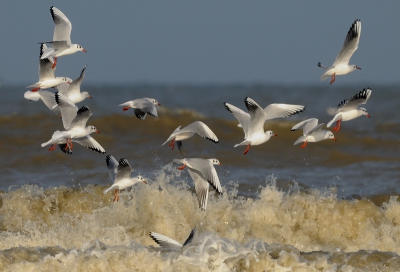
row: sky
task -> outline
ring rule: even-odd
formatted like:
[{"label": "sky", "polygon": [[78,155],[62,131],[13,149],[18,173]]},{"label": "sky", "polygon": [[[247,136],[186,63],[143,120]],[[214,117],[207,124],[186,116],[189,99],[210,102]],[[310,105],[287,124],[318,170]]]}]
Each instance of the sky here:
[{"label": "sky", "polygon": [[87,64],[85,83],[97,85],[108,84],[134,84],[143,83],[166,84],[249,84],[256,83],[329,85],[329,80],[319,82],[323,70],[317,67],[318,60],[328,67],[332,64],[341,48],[348,30],[356,18],[362,20],[362,30],[359,47],[349,62],[363,68],[348,75],[337,77],[335,84],[341,85],[358,83],[391,84],[399,83],[400,47],[400,26],[399,21],[400,1],[349,1],[345,0],[325,1],[260,1],[212,0],[196,1],[177,0],[167,1],[119,1],[91,0],[81,1],[72,0],[68,1],[8,1],[3,3],[0,12],[0,47],[1,51],[0,82],[5,85],[9,84],[26,86],[38,82],[39,42],[52,40],[54,25],[49,10],[52,5],[58,8],[68,17],[72,24],[71,40],[87,49],[87,54],[80,52],[58,59],[56,75],[77,78],[83,67]]}]

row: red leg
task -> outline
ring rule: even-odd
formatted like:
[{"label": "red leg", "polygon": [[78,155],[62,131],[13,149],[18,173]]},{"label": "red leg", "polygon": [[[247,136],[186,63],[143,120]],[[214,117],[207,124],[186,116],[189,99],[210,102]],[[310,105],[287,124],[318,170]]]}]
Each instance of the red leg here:
[{"label": "red leg", "polygon": [[57,62],[57,58],[55,57],[54,56],[54,61],[52,65],[52,69],[54,69],[56,66]]},{"label": "red leg", "polygon": [[335,72],[332,76],[330,84],[333,84],[331,83],[335,82]]},{"label": "red leg", "polygon": [[300,148],[305,148],[307,146],[308,142],[306,141],[304,141],[302,145],[301,144]]},{"label": "red leg", "polygon": [[124,111],[126,111],[130,109],[129,105],[128,107],[124,107],[123,110]]},{"label": "red leg", "polygon": [[37,87],[32,89],[31,88],[31,92],[35,92],[41,89],[39,88],[41,87]]},{"label": "red leg", "polygon": [[174,150],[174,145],[175,139],[173,139],[169,145],[170,148],[172,145],[172,149],[170,150]]},{"label": "red leg", "polygon": [[116,189],[114,195],[113,203],[114,202],[118,202],[119,200],[119,189]]},{"label": "red leg", "polygon": [[245,156],[248,152],[250,148],[250,144],[248,144],[244,152],[244,154]]},{"label": "red leg", "polygon": [[57,144],[52,144],[48,150],[48,151],[52,151],[56,148]]},{"label": "red leg", "polygon": [[335,127],[331,130],[334,132],[338,132],[340,130],[341,126],[341,120],[338,120],[336,123]]},{"label": "red leg", "polygon": [[186,166],[186,164],[181,165],[183,166],[178,167],[179,170],[183,170]]}]

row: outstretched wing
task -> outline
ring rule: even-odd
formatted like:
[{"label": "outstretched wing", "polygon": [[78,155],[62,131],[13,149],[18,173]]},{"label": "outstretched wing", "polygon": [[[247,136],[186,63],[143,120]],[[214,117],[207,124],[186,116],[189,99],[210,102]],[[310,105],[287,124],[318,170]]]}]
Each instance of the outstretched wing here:
[{"label": "outstretched wing", "polygon": [[187,166],[191,168],[192,171],[196,171],[202,178],[210,183],[218,192],[218,193],[222,193],[222,190],[219,178],[217,173],[213,165],[209,160],[198,158],[186,158]]},{"label": "outstretched wing", "polygon": [[196,225],[192,230],[187,239],[183,244],[183,246],[185,246],[190,243],[191,243],[193,239],[196,232]]},{"label": "outstretched wing", "polygon": [[250,124],[248,130],[247,136],[250,137],[254,134],[257,133],[264,133],[264,127],[265,119],[266,115],[263,109],[252,99],[248,97],[246,97],[244,101],[247,109],[248,109],[250,116]]},{"label": "outstretched wing", "polygon": [[189,174],[193,180],[195,185],[195,189],[199,204],[199,206],[202,210],[206,210],[208,200],[209,186],[209,182],[202,177],[200,172],[198,170],[194,169],[188,167],[188,170]]},{"label": "outstretched wing", "polygon": [[71,82],[68,89],[67,90],[65,94],[68,96],[72,95],[73,94],[79,94],[80,92],[80,90],[81,84],[85,76],[85,70],[87,66],[86,64],[85,66],[82,70],[80,76]]},{"label": "outstretched wing", "polygon": [[106,158],[106,164],[109,172],[109,176],[112,182],[115,183],[115,178],[118,171],[118,164],[119,164],[117,160],[111,155],[107,155]]},{"label": "outstretched wing", "polygon": [[239,122],[245,134],[245,138],[247,138],[249,123],[250,125],[250,114],[228,103],[224,102],[224,107],[230,112],[234,115],[234,116]]},{"label": "outstretched wing", "polygon": [[63,94],[59,92],[55,92],[55,100],[61,111],[61,114],[64,128],[67,130],[71,128],[73,120],[77,117],[78,108],[77,107],[70,99]]},{"label": "outstretched wing", "polygon": [[158,233],[154,232],[150,232],[150,237],[161,247],[165,249],[169,249],[172,250],[177,251],[181,250],[182,246],[180,243],[168,237]]},{"label": "outstretched wing", "polygon": [[72,28],[72,25],[68,18],[57,8],[53,6],[50,9],[51,14],[55,25],[53,37],[53,41],[65,41],[69,44],[71,44],[70,36]]},{"label": "outstretched wing", "polygon": [[131,173],[133,170],[130,165],[127,159],[123,158],[122,157],[119,161],[119,163],[118,167],[115,181],[119,181],[123,179],[130,179],[131,177]]},{"label": "outstretched wing", "polygon": [[180,132],[184,133],[187,132],[192,132],[196,133],[202,137],[212,141],[216,143],[220,142],[219,141],[217,137],[208,126],[204,123],[200,121],[196,121],[192,123],[180,130]]},{"label": "outstretched wing", "polygon": [[340,103],[339,103],[338,107],[337,112],[342,111],[347,111],[355,109],[357,109],[357,107],[363,104],[366,104],[368,100],[372,93],[372,90],[369,88],[365,88],[357,94],[353,96],[350,100],[345,100]]},{"label": "outstretched wing", "polygon": [[295,131],[299,129],[303,129],[303,135],[308,135],[310,131],[314,129],[318,124],[318,119],[314,118],[310,118],[310,119],[305,120],[299,123],[292,127],[291,131]]},{"label": "outstretched wing", "polygon": [[53,62],[52,58],[46,58],[42,59],[43,54],[47,49],[47,47],[45,43],[41,43],[40,49],[39,66],[38,72],[39,76],[39,81],[41,81],[49,79],[54,79],[55,77],[55,73],[56,67],[52,68]]},{"label": "outstretched wing", "polygon": [[357,19],[354,22],[350,28],[346,36],[343,46],[336,59],[333,65],[334,66],[338,65],[339,64],[348,64],[350,60],[351,57],[358,47],[360,37],[361,33],[361,21]]},{"label": "outstretched wing", "polygon": [[89,149],[103,154],[106,153],[105,149],[91,136],[90,135],[80,138],[75,138],[71,140],[75,142]]},{"label": "outstretched wing", "polygon": [[271,104],[264,108],[264,111],[266,115],[266,120],[268,120],[278,118],[283,118],[291,116],[295,114],[297,114],[305,110],[306,106],[301,105],[283,104]]},{"label": "outstretched wing", "polygon": [[89,119],[92,114],[91,111],[88,106],[82,106],[78,111],[75,118],[73,120],[71,124],[71,127],[86,127],[87,120]]}]

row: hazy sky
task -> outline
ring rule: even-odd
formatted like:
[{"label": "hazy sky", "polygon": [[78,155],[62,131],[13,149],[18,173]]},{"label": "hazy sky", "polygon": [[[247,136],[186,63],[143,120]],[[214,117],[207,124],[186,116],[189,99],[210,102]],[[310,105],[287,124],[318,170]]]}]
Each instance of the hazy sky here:
[{"label": "hazy sky", "polygon": [[86,1],[10,1],[2,3],[0,11],[0,38],[1,58],[0,79],[3,84],[20,84],[26,86],[38,80],[39,42],[52,40],[54,26],[49,9],[53,5],[60,9],[70,20],[73,26],[71,37],[72,42],[81,44],[88,52],[61,57],[57,66],[56,75],[77,78],[84,64],[88,65],[85,80],[86,84],[138,83],[142,82],[157,83],[261,83],[314,84],[329,85],[329,80],[319,82],[323,70],[316,66],[318,60],[330,67],[341,48],[348,30],[355,19],[362,20],[362,31],[359,47],[349,63],[361,66],[362,71],[356,71],[348,75],[337,77],[335,84],[365,83],[399,83],[400,69],[400,24],[398,20],[400,12],[400,1],[349,1],[345,0],[325,1],[188,1],[184,0],[168,1],[121,1],[90,0]]}]

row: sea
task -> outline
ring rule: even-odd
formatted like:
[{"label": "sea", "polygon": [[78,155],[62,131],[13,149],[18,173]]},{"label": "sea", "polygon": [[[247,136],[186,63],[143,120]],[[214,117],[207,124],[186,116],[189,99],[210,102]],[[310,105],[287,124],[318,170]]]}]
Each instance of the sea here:
[{"label": "sea", "polygon": [[[91,85],[84,82],[81,91],[88,91],[93,98],[79,103],[78,107],[88,105],[93,113],[88,122],[100,131],[91,135],[116,159],[126,158],[134,170],[133,175],[141,175],[148,181],[121,191],[119,202],[113,202],[113,193],[102,194],[111,185],[106,164],[106,156],[75,144],[71,156],[58,149],[51,151],[40,145],[50,139],[54,131],[63,130],[62,121],[40,101],[29,101],[24,98],[25,85],[1,86],[0,129],[1,133],[0,150],[0,271],[400,271],[400,127],[398,94],[400,85],[347,86],[323,83],[317,85],[243,84],[160,84],[143,83],[120,85]],[[272,103],[306,105],[305,111],[290,117],[266,121],[264,128],[278,134],[263,145],[254,146],[244,155],[245,146],[233,147],[244,139],[244,134],[233,115],[224,108],[223,103],[227,102],[245,110],[244,100],[251,96],[262,108]],[[370,115],[343,123],[339,132],[334,132],[337,141],[329,140],[309,144],[304,148],[293,144],[302,135],[301,131],[291,132],[292,125],[309,118],[318,118],[320,123],[328,123],[336,106],[342,101],[350,98],[367,87],[372,88],[372,94],[365,107]],[[186,169],[180,171],[172,160],[183,158],[217,158],[222,164],[216,168],[223,190],[221,196],[211,189],[206,212],[200,209],[194,189],[194,184]],[[177,127],[187,125],[195,121],[201,121],[208,125],[218,137],[220,143],[214,143],[197,135],[183,142],[185,155],[163,143]],[[158,109],[158,117],[148,116],[143,120],[137,119],[132,110],[124,111],[118,105],[127,101],[144,97],[155,98],[161,105]],[[149,237],[149,232],[156,232],[183,243],[195,226],[196,232],[192,242],[178,251],[163,250]]]}]

